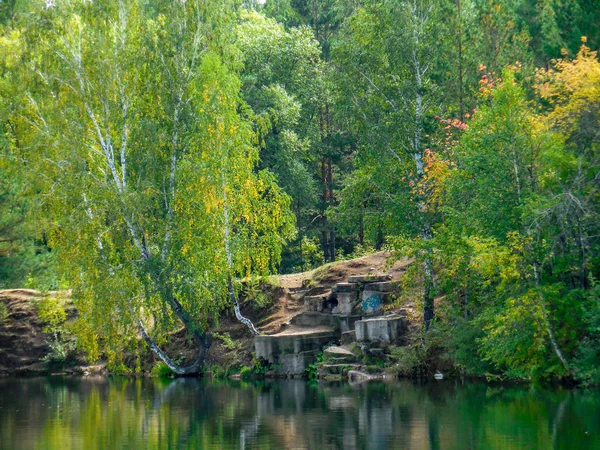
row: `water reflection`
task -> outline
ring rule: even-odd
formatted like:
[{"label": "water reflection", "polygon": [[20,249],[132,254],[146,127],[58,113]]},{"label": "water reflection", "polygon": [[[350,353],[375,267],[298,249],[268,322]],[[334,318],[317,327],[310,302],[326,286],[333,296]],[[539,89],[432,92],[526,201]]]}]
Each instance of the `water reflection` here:
[{"label": "water reflection", "polygon": [[409,382],[381,383],[352,386],[345,384],[321,384],[313,386],[301,381],[270,383],[214,382],[191,379],[170,380],[113,378],[66,378],[54,377],[41,379],[0,379],[0,449],[139,449],[375,449],[600,449],[600,391],[506,387],[491,387],[477,383],[441,383],[418,385]]}]

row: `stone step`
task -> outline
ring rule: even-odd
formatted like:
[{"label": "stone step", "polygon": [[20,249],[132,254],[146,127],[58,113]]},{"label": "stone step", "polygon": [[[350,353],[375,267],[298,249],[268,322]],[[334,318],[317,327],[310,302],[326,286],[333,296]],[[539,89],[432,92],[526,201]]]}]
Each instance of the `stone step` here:
[{"label": "stone step", "polygon": [[354,329],[351,330],[343,332],[341,338],[340,343],[343,345],[352,344],[350,343],[356,342],[356,334]]},{"label": "stone step", "polygon": [[348,349],[344,347],[338,346],[331,346],[323,351],[323,355],[324,361],[341,364],[342,363],[352,363],[357,361],[357,356]]},{"label": "stone step", "polygon": [[339,319],[332,315],[319,312],[315,311],[305,311],[293,317],[290,321],[291,324],[300,327],[305,327],[310,328],[321,327],[325,326],[328,327],[335,328],[339,327]]},{"label": "stone step", "polygon": [[330,357],[325,359],[324,362],[331,364],[349,364],[356,363],[358,362],[358,358],[353,356],[354,357]]},{"label": "stone step", "polygon": [[330,294],[332,290],[330,287],[324,286],[317,286],[313,287],[308,290],[306,295],[311,296],[328,295]]},{"label": "stone step", "polygon": [[339,329],[342,333],[348,331],[352,331],[355,329],[355,325],[356,321],[361,320],[363,316],[359,315],[353,315],[337,314],[333,314],[339,321]]},{"label": "stone step", "polygon": [[337,298],[338,304],[333,310],[334,313],[345,314],[350,314],[357,309],[360,304],[360,299],[358,296],[358,290],[347,292],[336,292],[335,294]]},{"label": "stone step", "polygon": [[301,301],[309,290],[304,288],[290,288],[288,293],[293,301]]},{"label": "stone step", "polygon": [[364,290],[361,295],[360,308],[362,314],[367,315],[377,315],[381,314],[383,305],[387,303],[390,297],[389,293],[373,291],[369,290]]},{"label": "stone step", "polygon": [[358,370],[364,367],[360,364],[326,364],[322,363],[317,367],[318,375],[346,375],[349,371],[354,370]]},{"label": "stone step", "polygon": [[342,357],[355,357],[354,353],[347,348],[346,348],[342,346],[331,346],[327,348],[323,352],[325,356]]}]

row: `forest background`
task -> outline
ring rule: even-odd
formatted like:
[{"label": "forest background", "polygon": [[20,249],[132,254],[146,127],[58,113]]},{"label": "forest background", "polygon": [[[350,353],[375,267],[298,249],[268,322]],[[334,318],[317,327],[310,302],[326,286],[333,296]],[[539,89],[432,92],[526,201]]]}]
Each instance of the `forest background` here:
[{"label": "forest background", "polygon": [[423,349],[436,347],[465,374],[500,373],[507,377],[573,379],[586,384],[600,383],[600,85],[600,4],[593,0],[267,0],[264,4],[223,0],[153,1],[3,0],[0,9],[0,286],[73,290],[80,314],[80,345],[91,355],[116,355],[141,333],[153,350],[182,322],[201,350],[207,346],[205,329],[218,322],[218,311],[237,304],[235,280],[243,276],[304,271],[333,261],[387,248],[396,257],[414,257],[405,292],[419,299],[423,316]]}]

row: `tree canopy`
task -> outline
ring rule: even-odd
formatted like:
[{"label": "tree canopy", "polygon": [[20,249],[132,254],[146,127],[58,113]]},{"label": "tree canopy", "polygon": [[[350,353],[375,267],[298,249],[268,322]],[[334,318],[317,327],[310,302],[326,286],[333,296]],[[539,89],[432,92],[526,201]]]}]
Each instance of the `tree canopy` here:
[{"label": "tree canopy", "polygon": [[[80,314],[78,334],[89,355],[105,354],[116,365],[124,348],[136,345],[140,336],[176,373],[198,372],[210,340],[207,330],[218,326],[219,312],[230,307],[254,334],[255,326],[240,313],[235,280],[249,276],[296,272],[367,251],[385,249],[395,258],[415,258],[406,278],[407,295],[417,293],[418,313],[423,325],[422,347],[436,352],[465,374],[494,374],[522,378],[570,378],[586,383],[600,383],[596,362],[600,355],[599,131],[600,127],[600,6],[593,0],[267,0],[264,4],[221,0],[201,1],[13,0],[0,2],[0,208],[0,285],[72,289]],[[183,325],[198,349],[196,360],[181,365],[163,351],[168,335]]]}]

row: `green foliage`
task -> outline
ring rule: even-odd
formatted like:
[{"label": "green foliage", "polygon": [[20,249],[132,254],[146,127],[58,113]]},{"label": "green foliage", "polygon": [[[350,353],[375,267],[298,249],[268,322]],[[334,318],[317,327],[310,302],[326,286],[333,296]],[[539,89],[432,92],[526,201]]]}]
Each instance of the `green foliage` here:
[{"label": "green foliage", "polygon": [[[600,277],[600,140],[600,64],[595,50],[600,44],[600,6],[591,0],[371,0],[269,1],[248,9],[230,0],[206,3],[145,0],[44,3],[12,0],[0,2],[0,287],[24,286],[44,290],[71,288],[80,316],[66,328],[62,306],[49,299],[39,309],[56,361],[68,358],[71,329],[92,360],[104,355],[112,369],[120,371],[124,352],[137,350],[140,333],[161,347],[182,324],[197,343],[230,304],[229,280],[246,280],[236,289],[259,310],[269,309],[273,298],[262,277],[275,271],[306,271],[341,258],[357,257],[388,246],[400,257],[415,258],[404,278],[400,302],[418,302],[417,315],[429,314],[436,294],[438,316],[419,344],[396,352],[401,374],[428,372],[434,359],[450,360],[461,373],[531,379],[572,378],[586,384],[598,383],[599,325],[597,281]],[[229,351],[238,348],[227,334],[215,334]],[[262,372],[266,366],[257,361],[250,370]],[[328,273],[325,266],[306,286]]]},{"label": "green foliage", "polygon": [[212,337],[221,341],[226,349],[231,351],[236,350],[239,348],[240,344],[232,339],[229,333],[214,333],[213,332]]},{"label": "green foliage", "polygon": [[160,361],[154,364],[151,372],[153,376],[165,378],[166,377],[173,377],[174,373],[164,362]]},{"label": "green foliage", "polygon": [[315,380],[318,376],[318,365],[324,361],[324,355],[322,351],[320,351],[317,355],[316,359],[314,363],[309,364],[305,370],[305,377],[309,380]]},{"label": "green foliage", "polygon": [[262,358],[256,359],[258,358],[253,358],[252,363],[251,370],[254,375],[260,378],[264,377],[267,371],[272,371],[277,369],[277,365],[272,364]]},{"label": "green foliage", "polygon": [[231,277],[268,273],[276,268],[284,241],[293,235],[293,219],[289,211],[290,200],[267,170],[255,170],[259,160],[255,133],[240,95],[239,60],[232,29],[236,6],[225,0],[218,4],[158,2],[149,10],[145,2],[66,2],[59,7],[36,10],[26,19],[37,25],[23,28],[22,59],[29,69],[21,72],[11,120],[18,121],[20,145],[12,148],[31,174],[45,174],[35,185],[52,226],[47,233],[59,259],[59,265],[73,290],[81,324],[76,325],[83,347],[97,357],[101,349],[114,363],[144,327],[148,338],[160,343],[182,323],[193,336],[212,324],[221,309],[229,306],[228,281]]},{"label": "green foliage", "polygon": [[67,317],[66,313],[62,305],[60,300],[54,297],[45,297],[36,302],[35,304],[39,318],[44,325],[42,329],[45,333],[54,334],[60,333],[64,328],[63,326],[66,321]]},{"label": "green foliage", "polygon": [[584,312],[585,336],[578,346],[574,366],[575,378],[585,385],[600,385],[600,368],[597,363],[600,359],[600,285],[595,279],[592,283],[593,289],[586,294]]},{"label": "green foliage", "polygon": [[247,380],[252,378],[253,374],[253,369],[247,366],[243,366],[240,371],[240,376],[243,380]]},{"label": "green foliage", "polygon": [[58,367],[63,366],[68,363],[75,348],[75,341],[70,330],[66,325],[67,315],[63,305],[64,301],[54,297],[44,297],[34,303],[39,319],[43,323],[42,331],[51,336],[46,341],[49,347],[50,351],[42,360],[52,367]]},{"label": "green foliage", "polygon": [[537,378],[540,371],[547,370],[547,353],[545,325],[538,293],[530,290],[518,298],[509,298],[498,309],[488,308],[480,318],[484,335],[480,340],[480,351],[484,359],[492,362],[510,377],[521,378]]},{"label": "green foliage", "polygon": [[253,302],[256,308],[265,310],[269,308],[273,299],[269,296],[268,292],[265,292],[266,288],[264,280],[260,278],[248,278],[243,282],[242,293],[242,297],[244,300]]},{"label": "green foliage", "polygon": [[303,236],[300,244],[301,246],[300,250],[301,254],[302,266],[302,271],[308,271],[324,265],[324,260],[323,256],[318,239],[314,238],[310,238],[307,236]]}]

